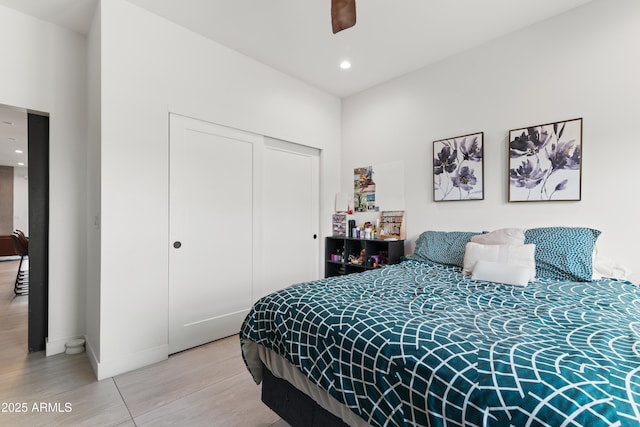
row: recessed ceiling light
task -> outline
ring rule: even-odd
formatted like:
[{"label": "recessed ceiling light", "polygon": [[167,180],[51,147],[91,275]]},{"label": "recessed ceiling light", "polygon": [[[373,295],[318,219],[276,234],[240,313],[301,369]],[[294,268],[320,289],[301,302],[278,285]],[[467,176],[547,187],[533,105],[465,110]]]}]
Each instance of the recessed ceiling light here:
[{"label": "recessed ceiling light", "polygon": [[24,166],[24,163],[20,162],[19,161],[18,166]]},{"label": "recessed ceiling light", "polygon": [[15,153],[21,154],[24,152],[21,150],[15,150]]},{"label": "recessed ceiling light", "polygon": [[345,60],[340,63],[340,68],[344,70],[352,68],[351,67],[351,63],[347,60]]}]

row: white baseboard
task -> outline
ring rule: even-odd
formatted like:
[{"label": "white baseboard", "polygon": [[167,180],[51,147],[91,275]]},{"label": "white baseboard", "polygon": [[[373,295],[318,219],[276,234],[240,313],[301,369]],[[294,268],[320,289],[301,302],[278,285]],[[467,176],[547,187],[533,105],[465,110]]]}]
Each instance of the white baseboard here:
[{"label": "white baseboard", "polygon": [[97,379],[98,377],[98,359],[93,347],[92,347],[91,343],[87,340],[85,335],[85,349],[87,357],[96,377]]},{"label": "white baseboard", "polygon": [[91,364],[96,374],[97,379],[101,380],[162,361],[168,359],[168,345],[161,345],[161,346],[132,353],[121,355],[117,358],[102,361],[98,361],[92,349],[87,353]]},{"label": "white baseboard", "polygon": [[120,357],[102,362],[100,362],[93,347],[84,335],[83,337],[70,337],[66,339],[53,341],[46,340],[46,356],[48,357],[57,354],[64,353],[66,349],[65,344],[71,340],[79,338],[85,339],[85,350],[90,364],[98,380],[101,380],[165,360],[168,358],[168,345],[164,345],[130,354],[120,355]]},{"label": "white baseboard", "polygon": [[63,339],[52,341],[47,337],[45,340],[45,353],[47,357],[65,352],[66,350],[65,344],[70,341],[76,339],[80,338],[82,339],[86,337],[82,336],[75,336],[73,337],[68,337]]}]

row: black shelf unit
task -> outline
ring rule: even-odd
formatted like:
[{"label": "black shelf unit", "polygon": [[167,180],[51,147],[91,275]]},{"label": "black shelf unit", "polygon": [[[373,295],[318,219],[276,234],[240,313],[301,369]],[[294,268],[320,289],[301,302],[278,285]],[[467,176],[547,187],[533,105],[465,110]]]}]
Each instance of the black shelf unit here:
[{"label": "black shelf unit", "polygon": [[[326,237],[325,248],[325,277],[329,277],[360,272],[370,269],[382,267],[386,265],[395,264],[399,263],[404,254],[404,240],[357,239],[344,237],[331,236]],[[357,256],[363,248],[365,251],[365,261],[364,265],[358,264],[353,264],[349,262],[349,255]],[[375,256],[386,261],[376,267],[372,266],[372,261],[366,262]],[[332,255],[342,255],[340,259],[332,259]]]}]

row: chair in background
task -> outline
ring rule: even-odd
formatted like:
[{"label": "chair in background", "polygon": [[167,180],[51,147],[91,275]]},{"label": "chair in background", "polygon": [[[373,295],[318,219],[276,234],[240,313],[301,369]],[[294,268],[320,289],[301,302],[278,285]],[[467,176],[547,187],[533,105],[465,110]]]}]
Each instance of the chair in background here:
[{"label": "chair in background", "polygon": [[21,230],[17,230],[12,233],[11,237],[16,254],[21,257],[14,285],[14,291],[15,295],[27,295],[29,291],[29,276],[28,269],[22,269],[25,256],[28,257],[28,239]]}]

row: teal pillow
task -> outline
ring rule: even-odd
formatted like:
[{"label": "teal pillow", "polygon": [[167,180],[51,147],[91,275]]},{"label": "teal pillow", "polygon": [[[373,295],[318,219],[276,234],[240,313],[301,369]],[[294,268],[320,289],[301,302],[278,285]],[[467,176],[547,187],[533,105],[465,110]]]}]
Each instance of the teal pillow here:
[{"label": "teal pillow", "polygon": [[525,244],[536,244],[535,257],[537,278],[549,278],[582,281],[591,281],[593,274],[592,260],[594,247],[597,239],[601,232],[592,228],[569,227],[549,227],[545,228],[534,228],[525,231]]},{"label": "teal pillow", "polygon": [[483,233],[471,232],[453,232],[425,231],[420,235],[416,241],[416,246],[413,257],[420,260],[455,266],[462,268],[466,246],[472,236]]}]

